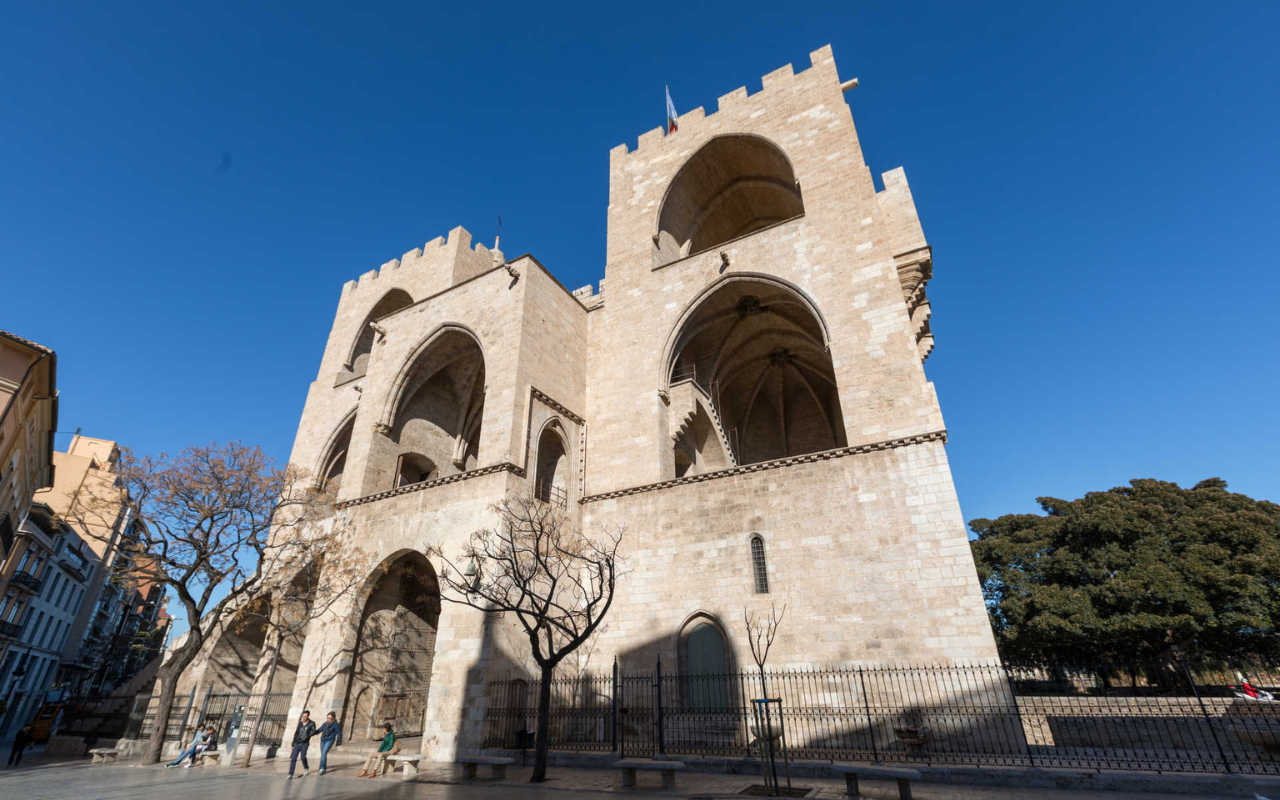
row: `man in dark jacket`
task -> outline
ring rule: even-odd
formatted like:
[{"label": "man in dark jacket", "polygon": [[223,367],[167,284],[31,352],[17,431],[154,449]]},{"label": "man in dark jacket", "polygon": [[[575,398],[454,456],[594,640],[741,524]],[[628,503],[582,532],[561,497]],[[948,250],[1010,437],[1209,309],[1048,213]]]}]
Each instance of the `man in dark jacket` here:
[{"label": "man in dark jacket", "polygon": [[319,767],[319,774],[324,775],[327,770],[327,756],[331,748],[342,744],[342,732],[334,712],[329,712],[325,721],[318,729],[321,739],[321,753]]},{"label": "man in dark jacket", "polygon": [[28,724],[23,727],[15,736],[11,749],[11,753],[8,760],[8,766],[12,766],[20,764],[24,749],[30,746],[34,746],[32,725]]},{"label": "man in dark jacket", "polygon": [[317,725],[310,719],[309,711],[303,710],[293,737],[288,779],[293,779],[297,760],[301,757],[304,770],[302,778],[309,775],[309,767],[306,755],[310,739],[317,734]]}]

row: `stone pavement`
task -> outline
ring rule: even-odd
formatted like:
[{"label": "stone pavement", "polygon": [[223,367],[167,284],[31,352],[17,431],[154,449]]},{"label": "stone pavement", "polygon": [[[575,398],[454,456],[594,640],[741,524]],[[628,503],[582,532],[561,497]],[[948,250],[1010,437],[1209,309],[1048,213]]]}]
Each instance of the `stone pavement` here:
[{"label": "stone pavement", "polygon": [[[611,771],[552,767],[548,782],[536,787],[527,784],[531,768],[512,768],[503,782],[483,780],[463,783],[452,765],[430,765],[412,782],[402,782],[397,775],[372,780],[354,778],[359,767],[345,766],[330,771],[329,775],[285,780],[286,764],[269,763],[246,770],[220,768],[172,769],[128,765],[90,766],[86,760],[54,761],[37,754],[15,769],[0,770],[0,796],[8,800],[266,800],[318,799],[327,800],[605,800],[626,796],[700,798],[740,796],[742,789],[760,782],[758,776],[688,773],[679,776],[680,789],[672,795],[660,790],[656,776],[642,776],[639,789],[622,789],[620,775]],[[1187,800],[1188,795],[960,786],[920,783],[912,787],[917,800],[1018,800],[1022,798],[1066,800]],[[842,784],[832,780],[804,778],[792,783],[818,790],[810,796],[830,799],[844,796]],[[863,781],[863,796],[887,800],[897,797],[896,786],[887,782]],[[1202,800],[1225,800],[1229,795],[1199,795]]]}]

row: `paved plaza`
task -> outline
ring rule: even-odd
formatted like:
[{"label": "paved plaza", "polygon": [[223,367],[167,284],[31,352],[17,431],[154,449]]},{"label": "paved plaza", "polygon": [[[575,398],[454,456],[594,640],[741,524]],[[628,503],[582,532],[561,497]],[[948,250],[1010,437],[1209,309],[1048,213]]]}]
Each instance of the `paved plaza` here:
[{"label": "paved plaza", "polygon": [[[518,800],[603,800],[629,796],[693,798],[735,797],[760,780],[751,776],[689,773],[680,775],[677,793],[662,792],[654,778],[637,789],[623,789],[619,775],[611,771],[552,767],[549,782],[537,787],[527,784],[530,768],[512,768],[505,780],[462,783],[451,765],[430,765],[412,782],[401,781],[398,776],[369,780],[354,777],[359,767],[343,766],[322,777],[314,775],[287,781],[280,765],[271,762],[246,770],[223,768],[169,769],[131,765],[91,766],[86,760],[52,761],[35,751],[17,768],[0,770],[0,799],[17,800],[283,800],[287,798],[323,798],[327,800],[410,800],[498,800],[503,797]],[[1240,794],[1179,794],[981,787],[915,783],[912,791],[917,800],[1017,800],[1022,797],[1050,800],[1154,800],[1225,800]],[[817,791],[809,796],[830,799],[844,796],[842,783],[832,780],[805,778],[793,782]],[[888,782],[863,781],[863,796],[887,800],[898,797],[896,786]]]}]

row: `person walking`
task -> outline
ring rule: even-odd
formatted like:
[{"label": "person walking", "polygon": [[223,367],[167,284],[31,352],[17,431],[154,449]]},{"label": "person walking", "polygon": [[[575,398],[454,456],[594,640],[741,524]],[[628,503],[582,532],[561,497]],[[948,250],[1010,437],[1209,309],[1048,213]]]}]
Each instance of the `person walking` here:
[{"label": "person walking", "polygon": [[384,735],[378,750],[371,755],[367,761],[365,767],[357,777],[367,777],[372,778],[376,777],[383,762],[387,756],[399,753],[400,748],[390,723],[384,723]]},{"label": "person walking", "polygon": [[8,761],[8,766],[11,767],[20,764],[24,750],[34,746],[33,731],[33,726],[28,724],[21,728],[17,733],[12,744],[11,751]]},{"label": "person walking", "polygon": [[205,725],[201,724],[196,728],[191,742],[187,748],[181,752],[175,760],[165,765],[167,769],[179,766],[186,758],[191,758],[193,764],[195,756],[198,751],[199,746],[206,743],[205,729]]},{"label": "person walking", "polygon": [[317,734],[317,726],[310,718],[309,711],[303,710],[293,737],[289,771],[287,779],[293,779],[297,760],[301,757],[303,768],[303,777],[309,776],[309,765],[307,759],[307,749],[311,738]]},{"label": "person walking", "polygon": [[318,774],[325,775],[327,770],[327,755],[333,747],[341,745],[342,741],[342,732],[334,712],[329,712],[324,723],[319,727],[320,743],[320,758]]}]

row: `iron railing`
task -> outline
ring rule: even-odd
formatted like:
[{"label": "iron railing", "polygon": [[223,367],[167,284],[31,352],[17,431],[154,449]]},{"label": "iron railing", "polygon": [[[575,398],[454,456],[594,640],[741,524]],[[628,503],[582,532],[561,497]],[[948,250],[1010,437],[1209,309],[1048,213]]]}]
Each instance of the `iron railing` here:
[{"label": "iron railing", "polygon": [[[248,742],[254,727],[260,725],[256,745],[279,748],[284,740],[286,720],[292,695],[288,693],[275,693],[267,695],[234,693],[176,696],[166,730],[165,741],[185,740],[190,729],[201,723],[214,726],[218,742],[225,742],[231,733],[233,722],[239,722],[236,731],[238,742]],[[135,730],[136,738],[149,738],[154,730],[154,719],[158,697],[151,695],[138,695],[135,700],[129,730]]]},{"label": "iron railing", "polygon": [[10,579],[10,585],[21,587],[33,593],[38,594],[43,583],[42,579],[27,571],[14,572]]},{"label": "iron railing", "polygon": [[535,485],[535,498],[542,502],[562,508],[566,508],[568,503],[568,492],[564,487],[555,485],[547,481],[537,481]]},{"label": "iron railing", "polygon": [[428,696],[428,691],[417,691],[398,693],[386,693],[380,696],[373,727],[389,722],[393,725],[393,729],[399,737],[420,736],[423,732]]},{"label": "iron railing", "polygon": [[5,621],[0,623],[0,637],[11,638],[17,638],[20,634],[23,626],[19,623]]},{"label": "iron railing", "polygon": [[[1244,698],[1233,670],[1191,668],[1182,660],[1159,665],[1076,667],[1024,667],[994,664],[964,666],[868,667],[688,675],[661,671],[554,679],[551,694],[549,743],[556,750],[618,752],[626,756],[670,755],[740,758],[758,754],[761,734],[753,720],[752,701],[770,698],[791,759],[956,765],[1017,766],[1280,775],[1280,700],[1280,671],[1255,666],[1245,671],[1254,688],[1274,694],[1275,700]],[[518,748],[519,732],[536,729],[538,679],[512,678],[489,683],[483,744],[493,748]]]}]

